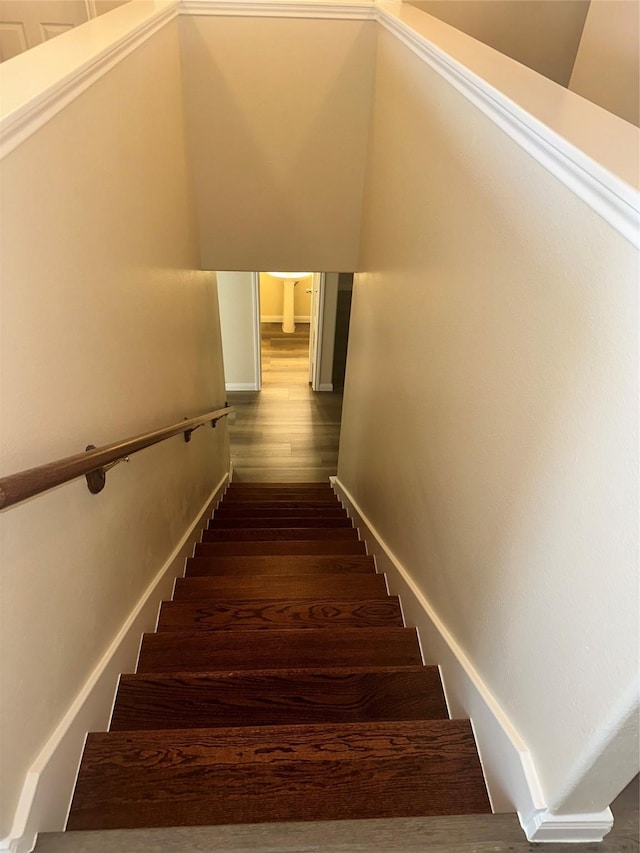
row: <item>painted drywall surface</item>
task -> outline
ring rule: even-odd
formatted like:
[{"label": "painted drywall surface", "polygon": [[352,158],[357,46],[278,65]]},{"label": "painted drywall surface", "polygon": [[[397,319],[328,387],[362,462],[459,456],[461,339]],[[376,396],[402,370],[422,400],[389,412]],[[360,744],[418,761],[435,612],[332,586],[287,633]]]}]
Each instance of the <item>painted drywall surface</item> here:
[{"label": "painted drywall surface", "polygon": [[502,0],[417,0],[411,4],[459,29],[564,86],[568,86],[590,0],[511,0],[507,2]]},{"label": "painted drywall surface", "polygon": [[[0,297],[2,374],[0,471],[5,474],[144,431],[225,403],[214,274],[196,271],[199,252],[194,203],[189,184],[183,125],[178,29],[176,21],[162,29],[2,161],[2,269]],[[1,514],[2,791],[2,837],[8,832],[25,773],[120,626],[195,517],[227,465],[226,427],[197,430],[188,446],[180,436],[139,453],[107,474],[108,486],[99,496],[90,495],[82,479],[8,510]]]},{"label": "painted drywall surface", "polygon": [[569,84],[570,89],[637,126],[640,122],[640,2],[636,0],[592,0]]},{"label": "painted drywall surface", "polygon": [[268,18],[183,16],[181,22],[188,133],[198,199],[203,267],[210,269],[260,270],[355,269],[358,256],[363,179],[372,89],[376,32],[376,22]]},{"label": "painted drywall surface", "polygon": [[321,356],[319,384],[327,389],[332,386],[333,363],[337,305],[339,273],[325,273],[325,285],[322,332]]},{"label": "painted drywall surface", "polygon": [[258,388],[260,379],[257,367],[256,352],[260,345],[258,338],[255,315],[257,309],[254,303],[254,274],[250,272],[218,272],[217,277],[225,377],[226,384],[230,387],[240,385]]},{"label": "painted drywall surface", "polygon": [[[633,247],[392,37],[381,32],[364,210],[362,270],[354,289],[338,474],[455,636],[531,750],[550,809],[566,813],[602,811],[637,768],[635,743],[624,726],[621,706],[637,692],[637,487],[637,329],[638,257]],[[609,741],[627,748],[612,752]]]},{"label": "painted drywall surface", "polygon": [[[260,272],[260,313],[263,320],[269,317],[282,317],[283,311],[283,301],[284,297],[282,279],[272,276],[267,272]],[[311,277],[299,280],[294,290],[294,311],[296,318],[310,318],[311,310],[311,294],[306,291],[311,288]]]}]

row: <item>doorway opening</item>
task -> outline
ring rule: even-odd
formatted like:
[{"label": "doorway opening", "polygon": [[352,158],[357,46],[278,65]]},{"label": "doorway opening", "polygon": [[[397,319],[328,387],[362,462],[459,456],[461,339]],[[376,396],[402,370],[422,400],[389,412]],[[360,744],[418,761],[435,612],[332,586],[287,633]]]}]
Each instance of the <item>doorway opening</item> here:
[{"label": "doorway opening", "polygon": [[337,471],[337,463],[349,319],[344,306],[349,306],[353,276],[349,274],[316,273],[296,278],[292,329],[284,315],[284,278],[268,273],[217,273],[228,402],[237,410],[228,421],[234,477],[236,481],[280,481],[303,482],[324,481]]},{"label": "doorway opening", "polygon": [[[262,345],[263,329],[273,335],[278,326],[287,334],[308,338],[308,381],[313,391],[326,392],[342,389],[344,385],[353,280],[353,273],[295,273],[291,279],[282,278],[289,273],[251,272],[218,272],[218,289],[226,387],[228,391],[259,391],[263,385]],[[285,313],[285,294],[290,298],[289,317]]]}]

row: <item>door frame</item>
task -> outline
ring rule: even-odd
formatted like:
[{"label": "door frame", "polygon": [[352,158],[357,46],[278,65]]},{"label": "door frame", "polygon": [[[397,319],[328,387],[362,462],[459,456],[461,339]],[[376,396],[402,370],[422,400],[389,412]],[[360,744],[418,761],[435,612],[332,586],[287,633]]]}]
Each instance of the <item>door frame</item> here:
[{"label": "door frame", "polygon": [[325,272],[313,273],[312,280],[312,299],[310,325],[310,348],[313,344],[313,351],[310,350],[310,383],[313,391],[319,391],[323,350],[324,318],[325,286],[326,281]]},{"label": "door frame", "polygon": [[252,304],[254,327],[253,339],[254,341],[254,374],[256,378],[256,383],[255,390],[259,392],[262,388],[262,372],[261,349],[261,317],[259,272],[252,272]]},{"label": "door frame", "polygon": [[[324,316],[325,310],[326,272],[313,272],[312,277],[312,302],[310,324],[309,382],[313,391],[321,391],[332,390],[332,387],[325,387],[320,383],[324,340]],[[256,390],[262,389],[261,334],[260,285],[260,271],[252,272],[252,305],[254,329],[253,339],[254,343],[254,359],[256,382]],[[311,352],[311,342],[313,338],[314,352]],[[313,328],[315,318],[315,336]],[[314,315],[314,300],[316,309]]]}]

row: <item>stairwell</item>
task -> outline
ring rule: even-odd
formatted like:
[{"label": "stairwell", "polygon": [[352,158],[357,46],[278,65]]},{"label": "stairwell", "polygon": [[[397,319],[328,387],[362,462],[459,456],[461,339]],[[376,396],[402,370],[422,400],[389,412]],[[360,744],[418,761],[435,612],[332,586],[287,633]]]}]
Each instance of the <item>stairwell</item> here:
[{"label": "stairwell", "polygon": [[328,484],[231,484],[175,586],[173,600],[162,604],[156,633],[144,635],[136,673],[121,677],[109,732],[89,734],[66,829],[83,830],[474,814],[491,812],[470,721],[449,719],[437,666],[423,666],[416,630],[404,624],[399,600],[388,594],[384,576],[376,573],[374,561]]}]

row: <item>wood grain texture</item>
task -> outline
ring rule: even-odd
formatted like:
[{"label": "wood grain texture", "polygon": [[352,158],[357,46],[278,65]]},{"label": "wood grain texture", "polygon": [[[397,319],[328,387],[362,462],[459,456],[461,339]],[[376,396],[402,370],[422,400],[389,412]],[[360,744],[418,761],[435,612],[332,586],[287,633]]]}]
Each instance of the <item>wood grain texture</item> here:
[{"label": "wood grain texture", "polygon": [[263,556],[286,555],[333,555],[340,556],[357,554],[366,555],[366,547],[364,541],[348,540],[324,540],[307,541],[271,541],[234,543],[230,542],[205,542],[196,544],[194,556],[209,558],[220,556]]},{"label": "wood grain texture", "polygon": [[469,721],[435,720],[297,726],[106,733],[89,735],[72,805],[68,828],[77,829],[207,824],[291,820],[346,819],[356,817],[396,817],[413,815],[486,813],[490,810]]},{"label": "wood grain texture", "polygon": [[335,507],[321,507],[282,509],[276,508],[267,508],[263,509],[250,507],[242,507],[232,508],[221,505],[216,509],[213,519],[236,518],[287,518],[291,517],[304,518],[347,518],[347,513],[343,508]]},{"label": "wood grain texture", "polygon": [[175,601],[191,601],[229,599],[275,599],[294,598],[298,599],[319,598],[350,598],[354,599],[373,598],[385,600],[388,594],[384,575],[376,574],[357,574],[297,575],[249,576],[237,577],[225,576],[177,578],[173,597]]},{"label": "wood grain texture", "polygon": [[261,493],[246,497],[234,499],[230,498],[224,500],[224,508],[287,508],[291,509],[300,508],[342,508],[337,498],[311,496],[305,497],[297,497],[280,493],[265,495]]},{"label": "wood grain texture", "polygon": [[236,492],[241,493],[247,491],[260,491],[264,492],[277,491],[283,491],[287,489],[294,491],[310,491],[314,492],[318,491],[333,492],[330,483],[316,483],[312,482],[306,483],[301,482],[299,483],[278,482],[274,481],[269,483],[229,483],[225,494],[230,494]]},{"label": "wood grain texture", "polygon": [[256,481],[316,481],[327,483],[329,476],[336,473],[340,428],[342,397],[341,393],[313,392],[308,384],[309,326],[299,326],[292,335],[285,334],[277,324],[262,324],[262,392],[231,392],[227,397],[236,410],[229,428],[231,455],[234,465],[234,486],[248,480],[255,486]]},{"label": "wood grain texture", "polygon": [[80,453],[69,456],[26,470],[0,478],[0,508],[4,508],[99,469],[125,457],[211,421],[217,422],[231,413],[233,409],[224,407],[165,427],[127,438]]},{"label": "wood grain texture", "polygon": [[261,633],[258,640],[255,631],[236,631],[232,632],[194,631],[164,632],[144,635],[137,668],[137,672],[204,672],[214,670],[311,667],[323,666],[329,661],[335,666],[399,666],[416,665],[422,662],[415,628],[389,628],[382,630],[374,628],[337,628],[332,631],[274,630]]},{"label": "wood grain texture", "polygon": [[[143,636],[136,674],[121,678],[109,734],[88,737],[68,825],[74,830],[301,820],[332,820],[487,812],[489,804],[469,721],[449,721],[438,668],[423,666],[416,630],[404,627],[399,600],[388,595],[385,576],[375,573],[375,565],[348,519],[297,515],[300,506],[285,500],[285,510],[262,503],[264,513],[279,512],[283,516],[214,516],[195,551],[196,556],[187,561],[187,577],[176,579],[173,600],[162,604],[156,633]],[[246,486],[234,491],[242,513],[254,503],[241,501],[239,495],[311,496],[312,490]],[[306,510],[317,514],[319,505]]]},{"label": "wood grain texture", "polygon": [[177,601],[163,602],[161,606],[157,631],[198,630],[215,631],[293,629],[326,630],[338,627],[367,628],[404,627],[398,597],[389,597],[385,599],[341,599],[331,598],[298,599],[290,598],[266,600],[262,599]]},{"label": "wood grain texture", "polygon": [[278,575],[364,573],[375,573],[375,564],[373,556],[345,556],[341,557],[322,555],[315,556],[235,557],[220,557],[209,559],[196,557],[186,559],[185,577],[229,575],[234,576],[257,575]]},{"label": "wood grain texture", "polygon": [[[502,814],[418,817],[340,821],[280,822],[241,825],[113,830],[39,834],[35,853],[174,853],[302,853],[439,853],[532,853],[534,847],[526,840],[516,814]],[[570,846],[569,853],[638,853],[640,835],[638,776],[610,805],[614,816],[614,827],[603,841]],[[567,853],[567,844],[547,842],[543,853]]]},{"label": "wood grain texture", "polygon": [[225,673],[136,674],[122,676],[110,727],[111,731],[238,726],[252,726],[394,720],[447,719],[448,715],[437,666],[350,668],[334,667],[291,670],[265,670]]},{"label": "wood grain texture", "polygon": [[353,521],[346,517],[313,518],[305,517],[272,518],[264,517],[228,518],[216,516],[208,522],[208,530],[223,529],[234,529],[257,528],[265,529],[272,528],[280,528],[284,529],[303,528],[309,529],[316,528],[353,528]]},{"label": "wood grain texture", "polygon": [[293,500],[299,497],[317,497],[322,500],[328,499],[332,501],[338,500],[337,496],[329,484],[284,484],[280,485],[270,484],[252,484],[247,483],[236,485],[229,485],[224,495],[225,500],[240,500],[257,495],[270,499],[275,495],[282,495]]},{"label": "wood grain texture", "polygon": [[269,489],[245,488],[240,491],[228,490],[225,494],[223,499],[226,504],[245,503],[251,503],[257,501],[273,501],[284,500],[294,502],[299,501],[303,502],[309,501],[334,505],[339,504],[339,500],[332,490],[323,488],[313,489],[306,488],[297,490],[291,489]]},{"label": "wood grain texture", "polygon": [[203,542],[287,541],[328,540],[332,541],[343,540],[357,540],[359,536],[358,531],[352,527],[308,528],[304,527],[298,528],[279,527],[275,528],[242,528],[217,528],[203,530],[202,537]]}]

